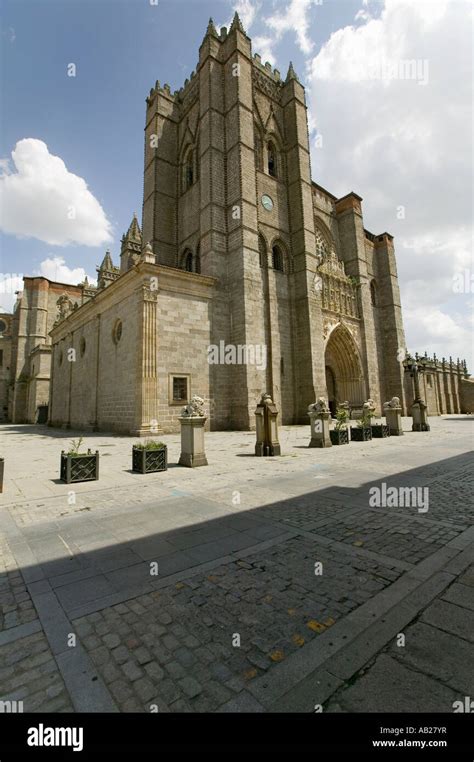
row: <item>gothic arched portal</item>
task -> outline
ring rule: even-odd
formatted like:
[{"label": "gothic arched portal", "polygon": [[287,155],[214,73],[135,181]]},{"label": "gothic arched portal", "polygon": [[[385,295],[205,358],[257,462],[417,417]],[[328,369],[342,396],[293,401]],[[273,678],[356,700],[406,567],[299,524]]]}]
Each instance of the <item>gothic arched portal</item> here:
[{"label": "gothic arched portal", "polygon": [[340,323],[334,328],[329,337],[325,352],[326,379],[327,391],[331,411],[334,415],[337,406],[346,401],[353,407],[361,406],[366,398],[365,382],[358,350],[353,338],[348,329]]}]

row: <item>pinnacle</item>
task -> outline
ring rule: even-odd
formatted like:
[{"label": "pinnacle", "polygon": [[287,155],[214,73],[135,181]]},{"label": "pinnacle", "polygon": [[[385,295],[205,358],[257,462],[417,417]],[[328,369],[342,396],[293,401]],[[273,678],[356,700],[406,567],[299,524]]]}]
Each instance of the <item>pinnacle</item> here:
[{"label": "pinnacle", "polygon": [[290,62],[287,75],[285,81],[288,82],[293,79],[297,81],[298,81],[298,78],[294,69],[291,61]]},{"label": "pinnacle", "polygon": [[100,266],[101,271],[102,270],[110,270],[113,268],[113,264],[110,251],[107,249],[103,260]]},{"label": "pinnacle", "polygon": [[210,35],[218,37],[217,31],[212,18],[210,18],[209,21],[206,32],[206,35]]},{"label": "pinnacle", "polygon": [[127,232],[126,237],[129,238],[141,239],[141,232],[136,213],[134,213],[131,223]]},{"label": "pinnacle", "polygon": [[245,34],[245,31],[237,11],[236,11],[233,18],[232,25],[231,23],[230,31],[232,31],[236,29],[241,32]]}]

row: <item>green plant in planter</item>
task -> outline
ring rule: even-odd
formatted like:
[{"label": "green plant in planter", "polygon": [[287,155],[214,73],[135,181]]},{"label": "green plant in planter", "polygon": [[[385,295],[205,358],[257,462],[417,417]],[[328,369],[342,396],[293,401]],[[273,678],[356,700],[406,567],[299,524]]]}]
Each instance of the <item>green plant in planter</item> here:
[{"label": "green plant in planter", "polygon": [[349,412],[344,408],[339,408],[336,413],[336,419],[335,430],[340,431],[347,428],[347,422],[349,418]]},{"label": "green plant in planter", "polygon": [[374,418],[374,414],[369,408],[364,408],[362,415],[357,424],[359,428],[363,429],[371,427],[371,420],[373,416]]},{"label": "green plant in planter", "polygon": [[85,455],[90,453],[90,448],[87,453],[81,452],[80,451],[83,440],[83,437],[81,437],[77,440],[71,440],[70,445],[70,449],[65,454],[76,457],[78,456]]},{"label": "green plant in planter", "polygon": [[332,445],[338,445],[349,444],[349,431],[347,426],[347,422],[350,416],[348,410],[344,408],[339,408],[336,413],[336,419],[335,428],[329,432]]},{"label": "green plant in planter", "polygon": [[70,449],[66,452],[62,450],[60,461],[60,479],[66,483],[98,480],[99,476],[99,452],[92,453],[88,447],[87,452],[81,451],[81,447],[83,442],[83,436],[76,440],[71,440],[70,445]]},{"label": "green plant in planter", "polygon": [[162,442],[154,440],[150,440],[139,443],[133,446],[137,449],[144,450],[158,450],[163,449],[167,446]]}]

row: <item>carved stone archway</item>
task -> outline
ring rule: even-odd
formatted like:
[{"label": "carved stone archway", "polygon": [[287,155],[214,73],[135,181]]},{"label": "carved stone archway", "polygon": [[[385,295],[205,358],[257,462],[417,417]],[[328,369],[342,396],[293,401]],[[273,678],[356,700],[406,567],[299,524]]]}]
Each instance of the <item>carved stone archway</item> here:
[{"label": "carved stone archway", "polygon": [[331,332],[328,339],[325,352],[326,377],[328,386],[327,393],[333,395],[331,410],[334,414],[336,406],[347,400],[352,407],[362,406],[366,396],[366,386],[359,354],[356,344],[350,332],[343,324],[339,323]]}]

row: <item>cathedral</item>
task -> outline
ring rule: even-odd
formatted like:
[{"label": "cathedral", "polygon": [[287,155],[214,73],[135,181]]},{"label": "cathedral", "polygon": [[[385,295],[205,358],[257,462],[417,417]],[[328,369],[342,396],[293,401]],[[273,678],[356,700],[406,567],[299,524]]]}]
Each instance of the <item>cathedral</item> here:
[{"label": "cathedral", "polygon": [[[283,424],[308,423],[307,406],[323,395],[334,412],[343,401],[356,410],[370,397],[380,414],[383,402],[397,395],[406,413],[412,393],[403,364],[405,341],[393,239],[389,232],[371,233],[364,226],[361,197],[352,191],[339,199],[312,180],[305,91],[291,64],[285,77],[252,52],[251,42],[236,14],[230,28],[217,30],[211,20],[199,50],[199,64],[178,92],[157,81],[146,99],[144,150],[144,188],[141,226],[135,215],[121,243],[120,263],[115,266],[109,251],[98,269],[97,288],[85,283],[73,288],[50,283],[36,291],[49,293],[56,308],[45,333],[44,349],[50,365],[48,422],[54,426],[122,432],[139,436],[178,430],[181,408],[195,393],[204,399],[210,429],[253,429],[255,406],[263,391],[272,394]],[[432,413],[459,412],[464,366],[441,367],[434,357],[431,392],[427,380],[424,391]],[[441,389],[440,375],[448,376],[451,386]]]}]

